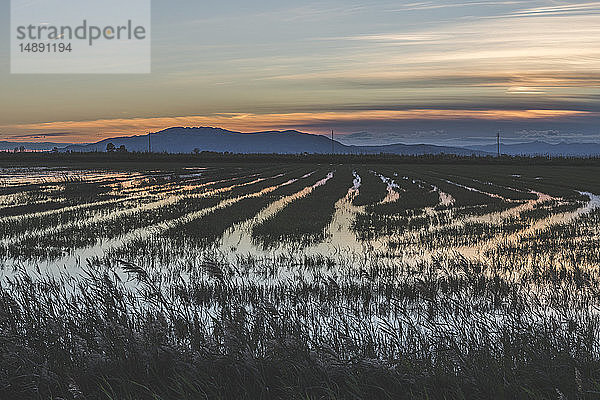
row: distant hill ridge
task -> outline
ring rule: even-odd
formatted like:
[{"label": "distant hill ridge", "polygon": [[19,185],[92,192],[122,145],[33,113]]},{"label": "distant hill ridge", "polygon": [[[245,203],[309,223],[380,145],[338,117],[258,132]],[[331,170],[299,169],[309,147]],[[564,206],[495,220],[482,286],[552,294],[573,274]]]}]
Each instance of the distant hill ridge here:
[{"label": "distant hill ridge", "polygon": [[[174,127],[150,134],[150,144],[153,152],[182,153],[190,153],[197,149],[198,151],[227,152],[245,154],[265,153],[296,154],[302,153],[325,154],[332,152],[332,140],[324,136],[300,132],[295,130],[242,133],[218,128],[206,127],[191,128],[179,127]],[[486,155],[490,153],[480,150],[420,144],[416,145],[397,144],[380,146],[353,146],[345,145],[337,141],[333,141],[333,149],[335,153],[348,154],[377,154],[381,153],[405,155],[439,154],[474,155]],[[149,142],[147,134],[138,136],[118,137],[103,140],[97,143],[80,145],[71,145],[64,148],[65,151],[81,152],[106,151],[107,145],[111,143],[116,147],[124,146],[129,151],[143,152],[148,150]]]},{"label": "distant hill ridge", "polygon": [[[183,153],[192,153],[195,149],[199,151],[226,152],[246,154],[255,153],[271,154],[275,153],[288,154],[308,153],[315,154],[327,154],[332,152],[332,141],[328,137],[291,130],[242,133],[218,128],[206,127],[189,128],[181,127],[173,127],[151,134],[152,152]],[[366,146],[353,146],[334,141],[334,152],[342,154],[395,154],[400,155],[449,154],[465,156],[474,155],[484,156],[497,154],[496,144],[458,147],[418,144],[411,145],[401,144]],[[47,142],[24,142],[0,141],[0,151],[23,148],[36,151],[48,151],[56,147],[61,151],[86,152],[104,152],[110,142],[117,148],[123,145],[129,151],[143,152],[148,150],[148,135],[139,135],[106,139],[93,144],[70,144]],[[551,156],[600,157],[600,143],[565,143],[552,144],[542,141],[533,141],[521,143],[501,145],[501,154],[517,156],[527,156],[546,155]]]},{"label": "distant hill ridge", "polygon": [[[577,156],[581,157],[592,156],[600,156],[600,144],[596,143],[569,143],[563,142],[556,144],[552,144],[541,141],[535,141],[526,143],[510,144],[501,144],[501,153],[508,155],[531,155],[568,156]],[[497,151],[497,144],[492,145],[472,146],[467,147],[470,149],[493,153]]]}]

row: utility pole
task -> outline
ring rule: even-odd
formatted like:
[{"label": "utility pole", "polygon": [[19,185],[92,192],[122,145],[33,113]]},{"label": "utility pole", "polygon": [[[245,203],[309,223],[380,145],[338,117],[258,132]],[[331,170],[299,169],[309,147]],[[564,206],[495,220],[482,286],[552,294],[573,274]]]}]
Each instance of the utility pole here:
[{"label": "utility pole", "polygon": [[148,153],[151,153],[151,134],[149,131],[148,136]]},{"label": "utility pole", "polygon": [[331,134],[332,150],[332,154],[334,154],[334,132],[332,129]]},{"label": "utility pole", "polygon": [[498,131],[497,134],[497,156],[500,157],[500,131]]}]

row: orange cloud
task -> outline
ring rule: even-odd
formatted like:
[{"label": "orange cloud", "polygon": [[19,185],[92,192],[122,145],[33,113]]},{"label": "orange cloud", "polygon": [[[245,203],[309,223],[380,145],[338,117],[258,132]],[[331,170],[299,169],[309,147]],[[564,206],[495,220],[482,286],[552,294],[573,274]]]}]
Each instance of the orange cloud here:
[{"label": "orange cloud", "polygon": [[[472,120],[511,121],[546,120],[573,117],[593,116],[593,112],[568,110],[457,110],[413,109],[411,110],[381,110],[272,114],[230,113],[201,116],[166,117],[123,119],[105,119],[89,121],[64,121],[30,124],[24,124],[0,126],[0,135],[5,139],[15,139],[26,140],[25,135],[29,136],[35,134],[38,138],[48,134],[47,141],[51,141],[52,133],[58,132],[65,133],[58,136],[56,141],[71,142],[95,141],[110,137],[126,135],[138,135],[156,131],[175,126],[210,126],[245,132],[262,130],[299,129],[308,126],[333,126],[337,123],[348,122],[431,120]],[[315,133],[325,133],[324,129],[315,128],[310,130]]]}]

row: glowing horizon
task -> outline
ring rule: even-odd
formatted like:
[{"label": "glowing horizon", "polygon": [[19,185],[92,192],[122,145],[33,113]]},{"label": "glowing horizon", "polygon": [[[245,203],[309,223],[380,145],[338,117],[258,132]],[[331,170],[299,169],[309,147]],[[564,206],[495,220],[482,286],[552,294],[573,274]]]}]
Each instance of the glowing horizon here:
[{"label": "glowing horizon", "polygon": [[[36,124],[27,124],[7,126],[0,126],[2,130],[16,132],[5,139],[18,142],[43,141],[62,143],[80,143],[89,142],[90,137],[97,141],[118,136],[132,136],[152,133],[172,127],[197,127],[202,126],[220,128],[238,132],[250,132],[274,130],[303,130],[306,126],[317,124],[333,126],[341,122],[364,121],[376,121],[435,120],[439,121],[456,120],[511,121],[521,120],[525,121],[585,117],[595,114],[590,112],[569,110],[437,110],[416,109],[412,110],[376,110],[349,112],[299,113],[281,114],[226,114],[207,116],[164,117],[125,119],[111,119],[84,121],[59,121]],[[308,133],[323,134],[330,132],[329,128],[314,128]],[[342,135],[350,133],[342,130],[336,133]]]}]

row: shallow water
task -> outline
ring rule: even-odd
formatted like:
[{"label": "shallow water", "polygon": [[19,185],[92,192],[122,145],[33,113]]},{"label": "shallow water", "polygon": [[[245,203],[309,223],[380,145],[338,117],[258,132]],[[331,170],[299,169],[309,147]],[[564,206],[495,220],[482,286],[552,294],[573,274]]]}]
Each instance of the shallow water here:
[{"label": "shallow water", "polygon": [[[294,201],[310,195],[315,188],[328,184],[334,175],[332,171],[312,185],[308,185],[291,195],[276,199],[252,218],[229,228],[220,240],[210,246],[210,251],[222,255],[227,262],[234,263],[242,256],[250,256],[259,259],[263,259],[292,254],[329,257],[340,262],[354,261],[364,263],[374,259],[395,263],[406,263],[413,264],[432,259],[441,253],[455,253],[474,260],[482,260],[486,251],[501,243],[515,241],[559,223],[568,223],[588,212],[600,207],[600,197],[586,192],[581,193],[590,197],[590,201],[575,211],[552,215],[548,218],[536,221],[524,229],[509,235],[502,235],[489,240],[481,240],[476,245],[451,248],[437,247],[425,248],[414,239],[423,231],[419,230],[364,241],[358,239],[352,227],[357,214],[363,212],[365,208],[353,205],[352,201],[361,191],[361,178],[355,170],[347,195],[337,201],[331,223],[327,228],[322,242],[307,246],[301,246],[293,242],[283,242],[273,248],[265,249],[252,238],[252,227],[274,216],[285,207],[293,206]],[[92,202],[24,216],[0,218],[0,223],[22,218],[31,218],[109,204],[128,204],[128,206],[110,214],[93,216],[87,219],[26,233],[30,235],[47,235],[59,230],[104,221],[117,221],[122,217],[141,210],[153,210],[176,203],[182,199],[191,199],[212,196],[225,196],[218,204],[187,214],[182,217],[135,229],[113,239],[100,238],[97,244],[84,248],[70,250],[66,256],[55,261],[43,261],[35,263],[41,267],[50,270],[75,273],[88,258],[96,257],[100,258],[134,240],[151,240],[169,229],[203,217],[215,211],[227,208],[246,198],[264,196],[277,189],[308,178],[314,175],[316,170],[277,185],[273,185],[258,191],[235,197],[226,197],[234,189],[282,177],[284,173],[261,176],[252,173],[223,179],[216,179],[203,182],[197,181],[206,168],[198,167],[179,177],[186,177],[181,185],[169,182],[148,187],[138,187],[134,185],[121,185],[120,190],[127,195],[123,198]],[[153,175],[137,173],[110,174],[106,172],[86,171],[4,169],[2,175],[10,185],[35,182],[63,182],[66,176],[84,177],[84,181],[120,180],[124,183],[147,178]],[[479,216],[468,216],[450,221],[450,225],[428,226],[423,230],[434,233],[445,227],[474,223],[499,224],[545,202],[558,199],[540,192],[531,192],[537,194],[537,199],[522,202],[512,201],[515,206],[506,210]],[[402,188],[391,178],[372,170],[387,186],[387,194],[382,203],[398,201]],[[452,207],[454,203],[453,197],[426,182],[406,176],[402,178],[422,187],[438,192],[441,206]],[[6,271],[16,268],[25,268],[32,263],[11,259],[3,261]],[[445,180],[449,183],[471,191],[483,193],[489,196],[506,200],[499,196]],[[387,245],[394,240],[408,243],[402,247],[392,250]],[[18,243],[21,238],[16,236],[3,239],[2,244]],[[430,207],[425,210],[426,215],[435,216],[448,211],[438,211]],[[223,187],[211,188],[213,184],[230,183]],[[127,203],[144,198],[144,204]],[[235,182],[239,179],[250,179],[246,182]]]}]

